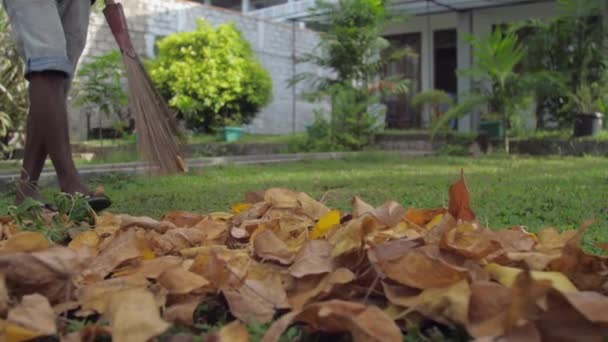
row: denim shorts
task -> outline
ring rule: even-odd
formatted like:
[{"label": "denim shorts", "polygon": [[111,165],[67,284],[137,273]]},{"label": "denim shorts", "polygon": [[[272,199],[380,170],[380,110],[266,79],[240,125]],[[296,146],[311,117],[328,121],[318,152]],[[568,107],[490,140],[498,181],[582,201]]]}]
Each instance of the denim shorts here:
[{"label": "denim shorts", "polygon": [[91,6],[91,0],[3,0],[3,4],[9,17],[14,38],[18,49],[26,65],[26,77],[30,72],[53,71],[63,72],[71,79],[86,42]]}]

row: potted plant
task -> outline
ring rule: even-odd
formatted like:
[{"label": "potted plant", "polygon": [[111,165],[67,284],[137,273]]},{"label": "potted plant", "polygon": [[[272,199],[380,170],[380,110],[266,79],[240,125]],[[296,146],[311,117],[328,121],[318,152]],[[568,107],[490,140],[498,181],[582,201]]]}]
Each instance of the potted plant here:
[{"label": "potted plant", "polygon": [[481,120],[479,124],[479,131],[483,133],[488,137],[498,139],[503,138],[505,133],[505,126],[501,116],[499,113],[488,113],[481,116]]},{"label": "potted plant", "polygon": [[604,81],[601,79],[597,81],[585,83],[579,87],[577,91],[567,93],[567,97],[573,108],[571,108],[574,118],[574,137],[590,136],[594,136],[601,133],[603,122],[606,92],[608,87]]},{"label": "potted plant", "polygon": [[221,120],[223,121],[223,126],[222,130],[224,137],[225,142],[232,143],[240,140],[243,134],[242,121],[240,115],[234,115],[232,116],[225,117]]}]

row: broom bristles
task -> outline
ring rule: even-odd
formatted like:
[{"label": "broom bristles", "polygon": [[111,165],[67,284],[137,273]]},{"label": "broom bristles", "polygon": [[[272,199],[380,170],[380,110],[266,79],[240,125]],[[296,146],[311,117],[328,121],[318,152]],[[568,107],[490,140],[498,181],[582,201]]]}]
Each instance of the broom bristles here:
[{"label": "broom bristles", "polygon": [[168,174],[186,171],[186,165],[181,157],[177,137],[178,131],[176,121],[167,105],[155,88],[143,65],[137,56],[133,57],[123,53],[123,57],[128,78],[129,94],[129,103],[133,113],[138,140],[137,144],[139,153],[149,165],[151,170],[163,174]]}]

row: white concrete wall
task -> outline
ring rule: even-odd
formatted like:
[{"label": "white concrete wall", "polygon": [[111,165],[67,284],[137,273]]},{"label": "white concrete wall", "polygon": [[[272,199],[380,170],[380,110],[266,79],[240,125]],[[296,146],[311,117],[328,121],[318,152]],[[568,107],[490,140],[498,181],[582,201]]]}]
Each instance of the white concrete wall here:
[{"label": "white concrete wall", "polygon": [[[296,57],[311,51],[318,45],[318,33],[298,26],[294,29],[290,23],[279,23],[242,14],[238,12],[182,0],[131,0],[123,2],[132,40],[141,57],[149,58],[154,56],[155,43],[159,38],[173,33],[194,30],[198,19],[204,19],[215,26],[225,23],[232,22],[250,44],[263,66],[270,72],[273,82],[273,101],[261,111],[252,124],[245,127],[249,132],[270,134],[291,133],[294,127],[296,131],[302,131],[314,120],[313,111],[314,105],[296,98],[295,124],[293,118],[293,110],[294,98],[292,89],[288,88],[288,80],[292,77],[294,64],[293,55],[294,46]],[[101,13],[94,13],[91,18],[88,41],[81,61],[85,62],[92,56],[100,55],[117,48],[116,44]],[[83,138],[86,130],[85,116],[74,110],[70,121],[73,138]],[[312,66],[297,64],[296,73],[315,70]],[[92,127],[97,127],[99,119],[93,118]],[[111,126],[110,120],[104,120],[104,126]],[[300,86],[297,93],[303,90]]]}]

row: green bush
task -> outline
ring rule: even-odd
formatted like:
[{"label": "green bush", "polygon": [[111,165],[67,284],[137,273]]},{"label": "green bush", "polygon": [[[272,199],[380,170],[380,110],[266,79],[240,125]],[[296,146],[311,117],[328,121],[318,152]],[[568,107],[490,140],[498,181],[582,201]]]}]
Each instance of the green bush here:
[{"label": "green bush", "polygon": [[[124,133],[124,128],[128,126],[129,113],[122,110],[127,105],[127,94],[122,83],[126,76],[120,52],[116,50],[107,54],[93,58],[90,62],[83,64],[78,73],[78,78],[75,87],[77,104],[89,108],[97,108],[102,113],[109,117],[113,114],[117,116],[119,121],[116,125],[117,131]],[[87,127],[87,135],[89,131],[91,127]]]},{"label": "green bush", "polygon": [[0,9],[0,152],[9,152],[10,148],[8,144],[12,134],[23,129],[29,105],[28,90],[26,82],[23,76],[24,68],[24,64],[19,56],[12,37],[8,18],[4,10]]},{"label": "green bush", "polygon": [[315,110],[316,120],[308,129],[308,148],[315,151],[338,150],[360,150],[371,143],[374,134],[385,126],[382,118],[384,114],[384,107],[378,106],[378,97],[369,95],[366,91],[349,85],[336,84],[331,87],[332,106],[329,113],[323,110]]},{"label": "green bush", "polygon": [[151,76],[171,106],[179,112],[180,117],[184,118],[190,127],[210,131],[226,125],[238,125],[251,122],[259,110],[272,100],[272,81],[269,74],[256,59],[249,44],[232,24],[224,24],[215,29],[205,21],[199,20],[197,30],[174,34],[166,37],[158,42],[158,55],[156,59],[149,61],[148,65]]}]

